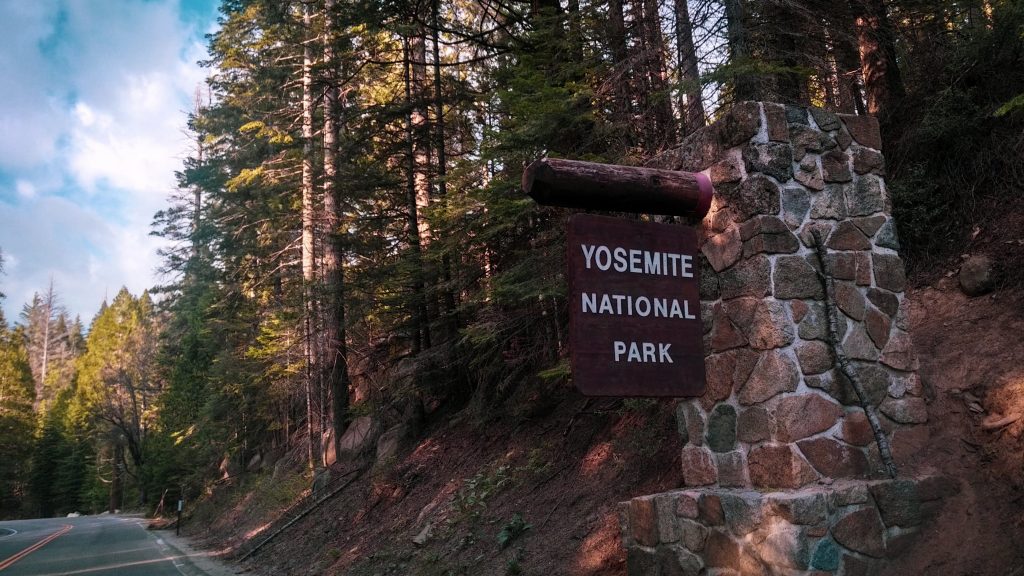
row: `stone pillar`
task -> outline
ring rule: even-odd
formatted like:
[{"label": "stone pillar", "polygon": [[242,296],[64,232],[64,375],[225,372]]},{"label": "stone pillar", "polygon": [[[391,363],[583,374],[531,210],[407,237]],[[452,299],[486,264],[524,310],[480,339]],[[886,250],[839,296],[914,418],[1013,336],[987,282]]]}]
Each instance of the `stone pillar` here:
[{"label": "stone pillar", "polygon": [[907,440],[926,432],[927,412],[910,337],[904,293],[906,281],[886,187],[878,124],[873,117],[838,115],[822,110],[749,102],[736,105],[727,115],[652,162],[654,167],[707,173],[717,188],[711,210],[701,224],[701,292],[708,389],[703,397],[681,401],[677,407],[678,432],[684,437],[680,491],[634,499],[622,506],[624,544],[628,550],[629,574],[863,574],[898,552],[920,523],[923,509],[951,489],[941,478],[887,477],[870,426],[851,385],[837,368],[812,230],[818,230],[827,248],[827,266],[834,280],[839,342],[898,456]]}]

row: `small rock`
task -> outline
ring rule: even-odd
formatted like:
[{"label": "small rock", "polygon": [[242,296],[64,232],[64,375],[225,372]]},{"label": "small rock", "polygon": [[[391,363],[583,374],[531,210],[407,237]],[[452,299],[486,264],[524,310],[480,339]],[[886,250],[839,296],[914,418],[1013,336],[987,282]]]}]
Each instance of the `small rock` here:
[{"label": "small rock", "polygon": [[921,424],[927,422],[928,417],[927,412],[927,408],[924,399],[920,398],[908,396],[900,399],[892,398],[888,398],[880,404],[879,410],[884,414],[894,421],[901,424]]},{"label": "small rock", "polygon": [[803,375],[812,375],[824,373],[832,368],[833,364],[833,360],[830,347],[821,341],[807,341],[799,344],[796,348],[796,353]]},{"label": "small rock", "polygon": [[737,227],[730,227],[724,232],[708,239],[701,248],[702,253],[706,256],[711,267],[717,272],[721,272],[736,263],[742,254],[743,246]]},{"label": "small rock", "polygon": [[984,255],[973,255],[963,262],[959,274],[960,285],[964,293],[969,296],[978,296],[989,292],[994,288],[995,282],[993,264],[990,258]]},{"label": "small rock", "polygon": [[858,448],[847,446],[831,438],[822,437],[802,440],[797,443],[802,453],[817,472],[824,476],[835,478],[867,478],[868,462],[864,452]]},{"label": "small rock", "polygon": [[724,493],[720,495],[722,505],[725,515],[726,524],[733,533],[738,536],[743,536],[755,530],[761,523],[763,518],[760,495],[756,492]]},{"label": "small rock", "polygon": [[782,105],[765,102],[764,107],[765,115],[768,122],[768,131],[769,141],[789,143],[789,133],[785,110]]},{"label": "small rock", "polygon": [[[651,495],[631,499],[628,503],[627,513],[629,521],[628,523],[632,538],[642,546],[656,546],[659,542],[656,503]],[[429,523],[424,531],[431,527]]]},{"label": "small rock", "polygon": [[726,404],[720,404],[713,410],[708,419],[707,436],[707,446],[715,452],[729,452],[735,447],[736,437],[736,410],[733,406]]},{"label": "small rock", "polygon": [[837,150],[833,150],[822,155],[821,160],[822,172],[824,181],[828,183],[847,182],[853,181],[849,166],[849,157],[844,153]]},{"label": "small rock", "polygon": [[888,526],[900,526],[906,528],[917,526],[921,523],[920,501],[915,482],[908,480],[891,480],[872,485],[870,491],[879,509],[883,522]]},{"label": "small rock", "polygon": [[716,464],[711,452],[706,448],[694,446],[685,446],[682,451],[682,467],[684,486],[701,486],[713,484],[718,480]]},{"label": "small rock", "polygon": [[843,351],[849,359],[874,361],[879,359],[879,350],[871,340],[862,324],[855,323],[848,333],[842,344]]},{"label": "small rock", "polygon": [[870,288],[867,293],[868,300],[891,318],[895,316],[899,310],[899,300],[897,296],[889,291],[876,288]]},{"label": "small rock", "polygon": [[699,512],[698,503],[696,497],[690,493],[681,493],[676,500],[676,515],[681,518],[692,519],[698,518]]},{"label": "small rock", "polygon": [[853,445],[862,447],[867,446],[873,442],[874,438],[872,429],[866,415],[861,410],[857,409],[846,414],[844,418],[840,434],[841,439],[846,442]]},{"label": "small rock", "polygon": [[705,494],[700,495],[698,502],[700,520],[705,524],[709,526],[720,526],[724,524],[724,512],[720,498],[714,494]]},{"label": "small rock", "polygon": [[897,255],[872,253],[872,264],[876,286],[894,292],[902,292],[906,285],[906,278],[904,264],[901,258]]},{"label": "small rock", "polygon": [[875,175],[863,175],[858,178],[855,189],[855,193],[847,195],[847,209],[850,216],[869,216],[881,212],[884,208],[884,204],[882,188],[882,181]]},{"label": "small rock", "polygon": [[433,534],[433,523],[427,523],[423,528],[412,540],[415,545],[422,547],[429,541]]},{"label": "small rock", "polygon": [[721,190],[728,203],[736,212],[737,221],[742,222],[754,216],[764,214],[778,214],[780,210],[780,191],[778,185],[769,178],[761,175],[754,175],[749,177],[733,190]]},{"label": "small rock", "polygon": [[850,549],[877,558],[884,557],[886,548],[883,537],[885,529],[875,509],[871,508],[865,508],[847,515],[838,522],[832,529],[833,536],[837,542]]},{"label": "small rock", "polygon": [[874,173],[884,175],[884,158],[880,152],[867,148],[857,148],[853,153],[853,163],[854,171],[858,174]]},{"label": "small rock", "polygon": [[919,369],[919,362],[913,348],[913,344],[908,333],[901,330],[896,330],[890,337],[881,355],[880,362],[888,366],[897,370],[908,371],[913,371]]},{"label": "small rock", "polygon": [[[704,428],[704,417],[701,411],[690,401],[680,401],[676,407],[675,414],[677,425],[677,430],[684,444],[688,442],[698,446],[703,444]],[[732,371],[731,367],[729,371],[730,386],[731,388],[731,375]]]},{"label": "small rock", "polygon": [[781,199],[783,214],[783,220],[789,228],[794,230],[799,228],[802,224],[808,213],[810,206],[810,195],[806,190],[800,187],[788,187],[783,189]]},{"label": "small rock", "polygon": [[816,525],[826,520],[828,511],[826,497],[821,493],[801,493],[778,493],[770,495],[770,500],[775,513],[789,523],[800,525]]},{"label": "small rock", "polygon": [[887,221],[884,215],[877,215],[876,216],[862,217],[853,219],[852,221],[866,236],[871,237],[875,235],[881,227]]},{"label": "small rock", "polygon": [[875,241],[878,246],[899,251],[900,245],[896,228],[895,223],[890,219],[879,229],[875,237]]},{"label": "small rock", "polygon": [[820,191],[824,189],[825,185],[821,171],[814,156],[806,156],[800,161],[799,168],[794,174],[795,180],[807,188],[814,191]]},{"label": "small rock", "polygon": [[811,568],[828,572],[833,572],[839,568],[840,550],[835,541],[830,538],[825,538],[819,542],[813,554],[811,561]]},{"label": "small rock", "polygon": [[719,484],[724,487],[741,487],[749,485],[749,481],[746,471],[746,459],[742,451],[737,450],[729,452],[716,454],[718,468]]},{"label": "small rock", "polygon": [[726,300],[743,296],[763,297],[769,294],[771,287],[771,264],[767,256],[758,255],[742,261],[734,265],[720,274],[719,279],[722,300]]},{"label": "small rock", "polygon": [[786,354],[777,350],[773,350],[763,354],[748,379],[739,392],[738,399],[741,404],[748,405],[762,402],[782,392],[791,392],[795,390],[799,382],[798,370],[794,361]]},{"label": "small rock", "polygon": [[867,237],[850,221],[842,221],[829,238],[826,244],[829,249],[849,251],[870,250],[871,244]]},{"label": "small rock", "polygon": [[792,445],[788,444],[777,445],[765,444],[751,449],[748,455],[748,465],[751,482],[757,488],[798,488],[816,480],[817,476],[809,464],[797,453]]},{"label": "small rock", "polygon": [[840,310],[853,320],[859,321],[863,320],[865,312],[865,298],[859,289],[852,283],[839,281],[834,283],[834,292],[836,304]]},{"label": "small rock", "polygon": [[814,299],[822,299],[824,294],[821,281],[816,270],[803,256],[781,256],[775,261],[774,280],[774,296],[779,299],[809,298]]},{"label": "small rock", "polygon": [[857,143],[865,147],[877,150],[881,150],[882,145],[878,120],[874,116],[866,115],[853,115],[845,114],[840,116],[850,134]]},{"label": "small rock", "polygon": [[743,149],[742,156],[748,173],[759,172],[772,177],[781,182],[787,182],[792,176],[793,153],[789,143],[780,143],[770,142],[765,144],[750,143]]},{"label": "small rock", "polygon": [[797,396],[791,396],[780,399],[775,406],[773,413],[776,424],[775,436],[778,441],[790,443],[813,435],[831,428],[843,413],[843,408],[815,393],[807,393]]},{"label": "small rock", "polygon": [[771,421],[767,410],[761,407],[751,407],[739,413],[737,421],[737,436],[740,441],[750,443],[757,443],[768,439],[771,434]]},{"label": "small rock", "polygon": [[880,349],[884,349],[888,341],[891,327],[891,322],[890,318],[872,306],[867,308],[865,316],[865,326],[869,336],[876,346]]},{"label": "small rock", "polygon": [[831,131],[838,130],[841,126],[841,124],[838,116],[830,111],[815,107],[811,107],[809,110],[815,122],[822,131]]}]

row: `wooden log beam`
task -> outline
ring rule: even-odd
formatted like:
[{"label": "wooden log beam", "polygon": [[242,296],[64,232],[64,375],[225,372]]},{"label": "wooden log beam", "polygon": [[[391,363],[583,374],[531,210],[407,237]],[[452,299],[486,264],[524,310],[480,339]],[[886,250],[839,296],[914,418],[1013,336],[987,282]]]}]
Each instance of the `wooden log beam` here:
[{"label": "wooden log beam", "polygon": [[525,169],[522,180],[523,191],[540,204],[570,208],[693,217],[702,218],[709,210],[713,193],[712,183],[705,174],[547,158],[533,162]]}]

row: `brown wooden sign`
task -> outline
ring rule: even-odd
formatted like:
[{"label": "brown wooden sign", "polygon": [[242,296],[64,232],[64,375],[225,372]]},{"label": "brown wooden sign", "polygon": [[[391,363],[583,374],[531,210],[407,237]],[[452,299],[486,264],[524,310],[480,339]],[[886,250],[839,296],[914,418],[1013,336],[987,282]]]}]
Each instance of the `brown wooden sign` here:
[{"label": "brown wooden sign", "polygon": [[595,396],[698,396],[704,393],[705,377],[699,292],[699,270],[696,234],[693,228],[582,214],[576,214],[569,219],[568,252],[571,351],[573,380],[583,394]]}]

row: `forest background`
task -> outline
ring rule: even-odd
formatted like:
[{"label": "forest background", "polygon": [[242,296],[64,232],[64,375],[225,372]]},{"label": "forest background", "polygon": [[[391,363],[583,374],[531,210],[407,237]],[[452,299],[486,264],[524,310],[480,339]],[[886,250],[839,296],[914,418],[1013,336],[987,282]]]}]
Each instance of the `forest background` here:
[{"label": "forest background", "polygon": [[[569,385],[562,231],[567,211],[535,206],[518,188],[523,166],[542,156],[639,165],[744,100],[767,100],[879,116],[904,255],[919,278],[959,255],[977,222],[998,211],[1021,209],[1024,172],[1024,4],[1010,0],[855,0],[829,3],[816,0],[567,0],[298,1],[224,0],[218,30],[209,36],[208,84],[198,90],[188,128],[194,147],[166,209],[155,215],[153,231],[171,243],[162,256],[170,282],[140,295],[120,291],[88,324],[67,315],[52,284],[25,305],[19,318],[0,320],[0,517],[37,516],[128,508],[153,509],[167,493],[193,499],[258,458],[290,463],[311,478],[338,453],[337,441],[355,417],[486,420],[516,394],[548,395]],[[1019,249],[1002,262],[1004,282],[1022,282]]]}]

